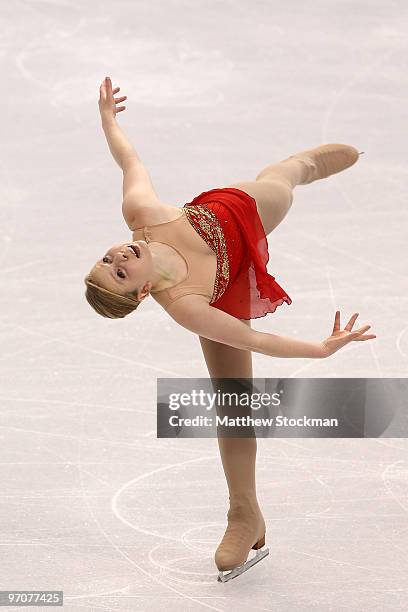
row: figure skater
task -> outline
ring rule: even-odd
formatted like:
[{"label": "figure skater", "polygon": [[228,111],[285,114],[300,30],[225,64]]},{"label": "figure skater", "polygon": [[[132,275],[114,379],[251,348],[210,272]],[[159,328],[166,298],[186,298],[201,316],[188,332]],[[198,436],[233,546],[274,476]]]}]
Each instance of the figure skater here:
[{"label": "figure skater", "polygon": [[[150,294],[175,321],[198,336],[209,373],[212,378],[252,378],[252,352],[276,357],[299,358],[326,358],[353,341],[367,341],[377,336],[366,333],[370,324],[352,330],[359,313],[354,313],[342,330],[340,323],[340,311],[336,311],[331,335],[322,341],[309,341],[253,330],[250,321],[274,312],[283,303],[290,305],[292,300],[266,268],[269,259],[267,237],[286,216],[292,204],[294,188],[345,170],[357,161],[359,153],[354,147],[342,144],[325,144],[296,154],[262,169],[254,181],[241,182],[203,192],[181,208],[164,203],[157,196],[145,166],[117,123],[116,114],[125,110],[126,106],[120,106],[128,96],[114,97],[119,91],[107,76],[100,86],[99,107],[103,128],[110,151],[123,172],[123,191],[122,214],[132,234],[131,240],[112,245],[95,264],[85,279],[87,301],[98,314],[111,318],[122,318],[132,313]],[[257,448],[256,437],[217,437],[229,494],[228,526],[214,556],[220,579],[224,581],[245,571],[254,562],[246,561],[251,549],[261,551],[265,543],[265,522],[256,497],[255,465]]]}]

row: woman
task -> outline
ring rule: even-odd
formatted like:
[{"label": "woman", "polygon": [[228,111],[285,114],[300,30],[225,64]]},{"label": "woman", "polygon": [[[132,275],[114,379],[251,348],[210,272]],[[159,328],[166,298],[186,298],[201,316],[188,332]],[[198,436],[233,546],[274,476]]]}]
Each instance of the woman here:
[{"label": "woman", "polygon": [[[198,335],[211,378],[252,378],[252,351],[278,357],[326,358],[352,341],[364,341],[377,337],[366,333],[370,324],[352,331],[359,313],[354,313],[343,330],[340,325],[340,312],[336,311],[332,335],[321,342],[312,342],[256,331],[251,328],[250,320],[271,313],[285,302],[290,305],[292,300],[265,268],[269,258],[266,237],[283,219],[291,206],[295,186],[312,182],[348,168],[357,161],[359,154],[351,145],[329,144],[305,151],[264,168],[253,181],[236,183],[227,187],[204,192],[181,208],[162,203],[154,190],[146,168],[116,122],[116,114],[126,109],[120,105],[127,97],[114,98],[121,88],[112,88],[111,78],[107,77],[100,86],[99,107],[104,131],[111,153],[123,172],[123,196],[122,213],[133,234],[130,242],[113,245],[95,265],[85,279],[87,300],[100,315],[112,318],[125,317],[151,294],[176,322]],[[228,527],[214,557],[220,573],[242,567],[251,549],[260,549],[265,543],[265,523],[257,501],[255,481],[256,437],[239,438],[219,437],[218,441],[229,492]]]}]

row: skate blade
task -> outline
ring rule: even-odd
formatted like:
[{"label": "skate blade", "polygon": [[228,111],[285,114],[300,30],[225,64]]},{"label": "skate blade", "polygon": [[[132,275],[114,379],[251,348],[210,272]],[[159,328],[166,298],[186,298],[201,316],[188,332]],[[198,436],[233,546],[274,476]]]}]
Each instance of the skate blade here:
[{"label": "skate blade", "polygon": [[217,580],[224,583],[240,575],[246,571],[257,563],[263,559],[269,554],[269,549],[267,548],[256,550],[254,557],[243,564],[231,570],[223,571],[219,572]]}]

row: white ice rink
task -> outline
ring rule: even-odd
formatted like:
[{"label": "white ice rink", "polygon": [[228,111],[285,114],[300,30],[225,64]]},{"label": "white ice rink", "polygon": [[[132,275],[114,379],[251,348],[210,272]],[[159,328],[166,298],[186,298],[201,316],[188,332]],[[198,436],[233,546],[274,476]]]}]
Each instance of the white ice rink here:
[{"label": "white ice rink", "polygon": [[316,341],[330,335],[336,309],[340,309],[343,323],[356,311],[359,325],[370,324],[378,339],[354,343],[327,359],[276,359],[254,353],[254,377],[407,377],[408,357],[407,173],[408,5],[402,0],[388,1],[162,1],[2,0],[0,6],[1,113],[0,322],[0,589],[63,589],[66,611],[196,612],[401,611],[408,610],[408,439],[265,439],[258,442],[258,494],[267,525],[268,558],[238,579],[219,585],[213,555],[226,527],[227,493],[216,439],[156,440],[156,378],[161,377],[204,377],[208,375],[198,338],[176,324],[152,298],[125,319],[111,320],[98,316],[85,300],[84,276],[110,245],[132,238],[121,214],[122,174],[109,152],[100,123],[98,102],[100,81],[108,74],[129,100],[117,119],[149,170],[157,192],[164,201],[179,207],[205,190],[253,178],[265,166],[307,148],[330,142],[348,143],[365,152],[351,169],[322,181],[296,188],[292,208],[283,223],[269,236],[269,269],[294,302],[251,324],[255,329]]}]

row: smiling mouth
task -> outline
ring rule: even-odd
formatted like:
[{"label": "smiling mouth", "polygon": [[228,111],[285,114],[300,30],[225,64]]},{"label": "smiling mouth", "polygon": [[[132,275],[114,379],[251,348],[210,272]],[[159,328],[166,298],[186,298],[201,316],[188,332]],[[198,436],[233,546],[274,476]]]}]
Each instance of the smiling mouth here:
[{"label": "smiling mouth", "polygon": [[127,246],[133,251],[137,258],[140,258],[140,249],[139,245],[133,244]]}]

